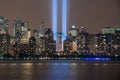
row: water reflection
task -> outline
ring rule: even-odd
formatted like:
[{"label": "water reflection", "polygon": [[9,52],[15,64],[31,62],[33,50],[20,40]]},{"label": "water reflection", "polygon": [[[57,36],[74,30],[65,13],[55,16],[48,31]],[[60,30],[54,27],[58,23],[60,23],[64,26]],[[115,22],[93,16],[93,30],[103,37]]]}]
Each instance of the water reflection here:
[{"label": "water reflection", "polygon": [[12,63],[9,65],[14,66],[18,65],[16,64],[18,63]]},{"label": "water reflection", "polygon": [[73,68],[77,68],[77,65],[79,64],[75,63],[70,63],[70,67]]},{"label": "water reflection", "polygon": [[[52,63],[51,67],[50,67],[48,75],[48,79],[52,80],[56,80],[57,77],[57,80],[62,80],[60,79],[65,80],[77,80],[75,79],[76,77],[75,76],[77,71],[76,70],[75,68],[76,64],[74,63]],[[74,70],[73,68],[74,65]]]},{"label": "water reflection", "polygon": [[33,63],[22,63],[20,64],[22,68],[27,69],[32,69],[33,65]]},{"label": "water reflection", "polygon": [[3,80],[101,80],[120,80],[120,75],[119,77],[120,71],[120,65],[119,63],[111,62],[93,62],[76,61],[50,61],[46,62],[42,61],[44,62],[22,62],[16,63],[18,62],[10,63],[0,63],[0,70],[1,68],[0,75],[0,79]]},{"label": "water reflection", "polygon": [[98,63],[93,64],[97,66],[100,64]]},{"label": "water reflection", "polygon": [[107,64],[105,63],[102,64],[105,66],[107,66]]}]

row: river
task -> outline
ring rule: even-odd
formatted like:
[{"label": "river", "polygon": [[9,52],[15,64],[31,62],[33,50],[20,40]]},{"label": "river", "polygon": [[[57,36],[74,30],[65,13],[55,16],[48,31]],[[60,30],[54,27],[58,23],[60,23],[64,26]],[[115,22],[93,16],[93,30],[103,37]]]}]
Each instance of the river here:
[{"label": "river", "polygon": [[1,61],[0,62],[0,80],[120,80],[120,61],[90,61],[72,60],[38,60],[28,61],[30,60],[22,61],[18,60],[16,61],[12,60],[8,61],[9,60],[5,61],[3,60]]}]

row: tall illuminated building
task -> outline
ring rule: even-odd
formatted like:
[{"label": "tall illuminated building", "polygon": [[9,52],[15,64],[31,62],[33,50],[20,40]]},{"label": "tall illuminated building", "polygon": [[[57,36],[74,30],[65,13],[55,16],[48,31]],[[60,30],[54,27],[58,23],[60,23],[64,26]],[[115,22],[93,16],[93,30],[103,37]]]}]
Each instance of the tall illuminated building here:
[{"label": "tall illuminated building", "polygon": [[64,40],[64,51],[66,55],[70,54],[72,51],[72,40],[68,38],[69,39]]},{"label": "tall illuminated building", "polygon": [[70,33],[72,37],[75,38],[78,36],[78,31],[79,31],[75,25],[73,25],[69,30],[69,35]]},{"label": "tall illuminated building", "polygon": [[9,24],[8,20],[3,17],[4,16],[0,16],[0,56],[8,53],[8,47],[10,43],[10,36],[8,34],[8,24]]},{"label": "tall illuminated building", "polygon": [[6,34],[8,31],[8,27],[9,21],[2,16],[0,16],[0,34]]},{"label": "tall illuminated building", "polygon": [[83,27],[81,27],[78,34],[77,41],[77,51],[79,54],[84,53],[82,54],[89,53],[89,46],[88,48],[89,40],[89,33],[85,31],[87,30]]},{"label": "tall illuminated building", "polygon": [[120,27],[113,28],[111,27],[106,27],[102,29],[101,28],[101,33],[99,37],[100,39],[100,48],[105,52],[108,54],[112,54],[112,56],[114,52],[114,55],[118,55],[120,52]]},{"label": "tall illuminated building", "polygon": [[10,43],[10,36],[7,34],[3,34],[1,35],[0,33],[0,56],[6,54],[8,54],[8,50]]},{"label": "tall illuminated building", "polygon": [[120,55],[120,27],[116,29],[115,28],[115,32],[113,40],[115,45],[114,47],[116,48],[116,53],[114,54]]},{"label": "tall illuminated building", "polygon": [[28,51],[28,55],[34,56],[35,54],[36,56],[36,40],[34,36],[31,36],[29,39],[29,48],[27,49],[30,49],[26,51]]},{"label": "tall illuminated building", "polygon": [[60,32],[57,32],[57,36],[56,45],[57,46],[56,49],[57,47],[56,51],[58,52],[63,51],[63,49],[62,44],[63,46],[62,39],[62,35],[64,35]]},{"label": "tall illuminated building", "polygon": [[[39,30],[34,30],[34,35],[36,39],[36,56],[42,56],[45,55],[45,50],[47,49],[45,48],[45,42],[46,42],[45,37],[48,37],[48,35],[45,34],[47,30],[47,28],[45,28],[45,22],[43,21],[41,21],[39,26]],[[52,34],[53,35],[53,34]],[[52,36],[53,37],[53,36]]]},{"label": "tall illuminated building", "polygon": [[20,18],[18,18],[18,19],[14,21],[14,36],[18,44],[23,43],[24,44],[28,44],[29,40],[29,39],[31,36],[31,32],[28,27],[28,23],[26,22],[22,22]]},{"label": "tall illuminated building", "polygon": [[39,27],[40,27],[39,33],[38,36],[39,34],[39,38],[44,37],[44,35],[46,30],[45,26],[45,22],[43,21],[41,22]]},{"label": "tall illuminated building", "polygon": [[114,28],[110,27],[106,27],[102,29],[101,28],[101,33],[104,34],[111,34],[115,33],[115,32]]},{"label": "tall illuminated building", "polygon": [[45,55],[45,38],[43,37],[39,37],[41,38],[37,38],[36,41],[36,51],[35,55],[39,56],[43,55],[41,56]]},{"label": "tall illuminated building", "polygon": [[20,18],[18,18],[18,19],[14,21],[14,29],[13,27],[14,31],[14,37],[16,37],[16,38],[21,36],[21,29],[22,23]]},{"label": "tall illuminated building", "polygon": [[55,42],[55,40],[53,38],[53,33],[50,28],[48,28],[45,33],[45,37],[44,35],[45,41],[45,47],[46,55],[50,55],[54,53],[55,53],[56,48],[54,47],[56,47]]},{"label": "tall illuminated building", "polygon": [[69,29],[68,33],[69,31],[69,33],[66,40],[64,40],[64,52],[68,54],[69,54],[73,53],[77,51],[77,43],[78,31],[77,27],[74,25],[70,28]]},{"label": "tall illuminated building", "polygon": [[88,53],[89,51],[89,47],[88,46],[89,42],[88,37],[89,39],[89,34],[87,33],[83,34],[79,34],[79,36],[77,40],[77,52],[81,54],[82,53]]},{"label": "tall illuminated building", "polygon": [[31,38],[30,34],[30,30],[28,30],[28,23],[27,22],[23,22],[21,28],[21,43],[27,44],[26,43],[28,44],[29,40],[30,36]]}]

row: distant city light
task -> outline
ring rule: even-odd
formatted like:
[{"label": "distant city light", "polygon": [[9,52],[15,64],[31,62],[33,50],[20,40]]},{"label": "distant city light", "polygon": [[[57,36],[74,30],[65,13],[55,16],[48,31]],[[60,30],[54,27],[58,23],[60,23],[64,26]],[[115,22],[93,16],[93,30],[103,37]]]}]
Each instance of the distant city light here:
[{"label": "distant city light", "polygon": [[87,61],[91,60],[95,61],[93,60],[102,61],[106,61],[107,60],[108,61],[112,59],[110,58],[83,58],[83,60],[89,60]]},{"label": "distant city light", "polygon": [[57,0],[52,0],[52,27],[54,39],[55,41],[57,37]]},{"label": "distant city light", "polygon": [[72,28],[75,28],[75,25],[73,25]]},{"label": "distant city light", "polygon": [[95,47],[98,47],[98,45],[95,45]]}]

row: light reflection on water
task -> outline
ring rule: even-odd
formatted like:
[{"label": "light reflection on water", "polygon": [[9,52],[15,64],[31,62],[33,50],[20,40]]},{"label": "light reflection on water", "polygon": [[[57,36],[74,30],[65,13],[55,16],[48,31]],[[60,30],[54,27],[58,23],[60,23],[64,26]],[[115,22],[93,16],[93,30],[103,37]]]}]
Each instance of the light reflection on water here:
[{"label": "light reflection on water", "polygon": [[31,63],[21,63],[22,71],[23,74],[27,75],[31,75],[33,72],[32,73],[33,64]]},{"label": "light reflection on water", "polygon": [[18,65],[16,64],[18,63],[12,63],[9,65],[14,66]]},{"label": "light reflection on water", "polygon": [[18,63],[17,62],[11,63],[0,63],[0,70],[1,68],[0,75],[0,79],[3,80],[101,80],[120,80],[120,75],[119,77],[120,71],[120,64],[118,61],[117,63],[111,62],[92,62],[76,61],[59,61],[37,62],[22,62],[22,61]]},{"label": "light reflection on water", "polygon": [[97,66],[100,64],[98,63],[93,64]]}]

